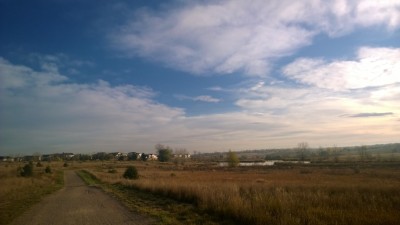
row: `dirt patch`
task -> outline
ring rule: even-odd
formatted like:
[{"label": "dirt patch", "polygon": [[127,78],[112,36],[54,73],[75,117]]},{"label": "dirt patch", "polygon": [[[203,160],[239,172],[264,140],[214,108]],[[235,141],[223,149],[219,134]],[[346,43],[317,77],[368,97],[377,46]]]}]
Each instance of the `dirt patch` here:
[{"label": "dirt patch", "polygon": [[37,225],[41,224],[64,225],[93,225],[111,224],[116,225],[140,225],[154,224],[154,220],[148,217],[130,212],[116,200],[106,194],[101,190],[95,187],[89,187],[78,177],[74,171],[65,171],[65,187],[61,190],[47,197],[41,202],[30,209],[11,223],[13,225],[24,225],[28,224]]}]

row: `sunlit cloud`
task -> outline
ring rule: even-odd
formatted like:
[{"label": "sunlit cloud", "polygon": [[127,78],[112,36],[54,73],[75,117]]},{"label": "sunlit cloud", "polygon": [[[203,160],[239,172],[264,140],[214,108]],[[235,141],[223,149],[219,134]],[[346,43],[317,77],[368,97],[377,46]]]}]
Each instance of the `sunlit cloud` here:
[{"label": "sunlit cloud", "polygon": [[275,0],[266,2],[262,0],[245,1],[235,0],[223,1],[189,1],[185,3],[175,4],[171,8],[166,7],[162,12],[149,9],[143,9],[134,13],[123,26],[119,27],[110,34],[110,38],[114,46],[129,56],[140,56],[153,61],[161,62],[170,67],[196,74],[206,75],[211,73],[226,74],[240,71],[248,75],[265,76],[269,74],[276,60],[282,57],[291,55],[301,48],[312,44],[313,38],[317,35],[323,33],[333,38],[345,35],[360,27],[382,26],[389,30],[394,30],[400,26],[400,2],[387,0],[377,2],[366,0],[307,1]]},{"label": "sunlit cloud", "polygon": [[381,48],[363,47],[358,50],[356,59],[352,60],[339,60],[327,61],[323,59],[303,58],[298,59],[284,68],[283,73],[288,77],[302,83],[323,88],[338,90],[354,89],[387,85],[400,82],[400,58],[400,49],[396,48]]}]

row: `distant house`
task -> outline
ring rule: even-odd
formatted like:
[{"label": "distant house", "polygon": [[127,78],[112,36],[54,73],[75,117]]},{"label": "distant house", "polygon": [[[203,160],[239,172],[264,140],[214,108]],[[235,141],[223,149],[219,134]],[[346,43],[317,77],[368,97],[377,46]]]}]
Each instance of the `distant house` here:
[{"label": "distant house", "polygon": [[112,152],[114,153],[109,153],[112,155],[113,159],[118,160],[126,160],[128,156],[127,155],[126,153],[116,152]]},{"label": "distant house", "polygon": [[127,154],[128,160],[136,160],[140,159],[141,155],[142,154],[134,152],[130,152]]},{"label": "distant house", "polygon": [[0,163],[1,161],[4,162],[13,162],[14,160],[14,158],[9,156],[0,156]]},{"label": "distant house", "polygon": [[62,158],[67,160],[73,158],[74,156],[74,154],[72,153],[62,153]]},{"label": "distant house", "polygon": [[174,158],[183,158],[187,159],[191,158],[191,155],[189,154],[174,154]]},{"label": "distant house", "polygon": [[148,156],[148,160],[158,160],[158,156],[155,154],[149,154]]}]

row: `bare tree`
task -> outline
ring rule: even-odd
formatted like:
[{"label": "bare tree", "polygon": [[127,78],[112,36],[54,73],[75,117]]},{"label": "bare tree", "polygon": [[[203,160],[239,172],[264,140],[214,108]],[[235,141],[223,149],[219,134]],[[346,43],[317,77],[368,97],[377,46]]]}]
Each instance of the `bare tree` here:
[{"label": "bare tree", "polygon": [[300,161],[305,161],[309,146],[307,142],[300,142],[302,143],[298,143],[297,149],[297,153]]}]

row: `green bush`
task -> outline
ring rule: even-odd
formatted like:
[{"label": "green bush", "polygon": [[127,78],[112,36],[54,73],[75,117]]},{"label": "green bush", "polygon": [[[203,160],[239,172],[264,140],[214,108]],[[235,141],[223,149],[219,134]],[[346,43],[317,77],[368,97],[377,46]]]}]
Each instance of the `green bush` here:
[{"label": "green bush", "polygon": [[161,162],[166,162],[170,161],[170,160],[172,157],[172,150],[167,147],[166,148],[158,149],[158,160]]},{"label": "green bush", "polygon": [[23,167],[21,172],[20,175],[24,177],[29,177],[33,176],[33,164],[30,162],[31,163],[27,164]]},{"label": "green bush", "polygon": [[138,179],[139,177],[136,167],[132,166],[129,166],[124,173],[123,176],[126,179]]},{"label": "green bush", "polygon": [[228,154],[227,160],[228,162],[229,167],[234,167],[238,166],[240,162],[238,157],[236,153],[236,152],[229,151]]},{"label": "green bush", "polygon": [[51,173],[52,172],[50,166],[47,166],[45,169],[45,173]]}]

